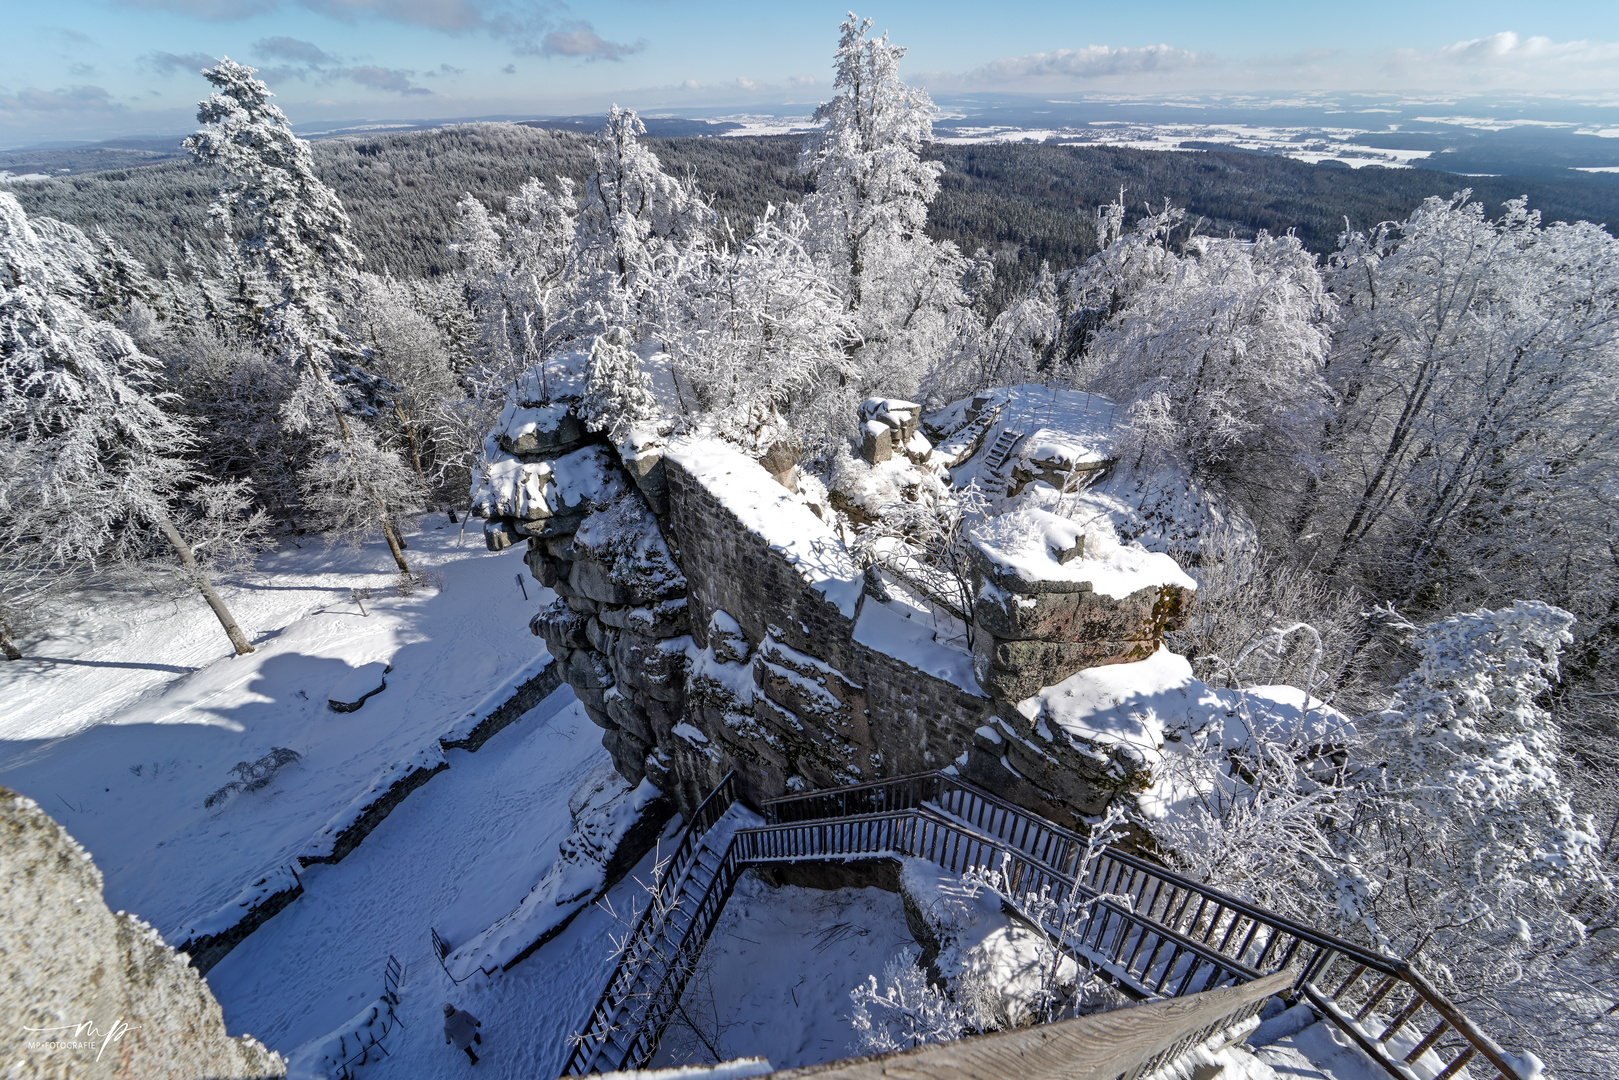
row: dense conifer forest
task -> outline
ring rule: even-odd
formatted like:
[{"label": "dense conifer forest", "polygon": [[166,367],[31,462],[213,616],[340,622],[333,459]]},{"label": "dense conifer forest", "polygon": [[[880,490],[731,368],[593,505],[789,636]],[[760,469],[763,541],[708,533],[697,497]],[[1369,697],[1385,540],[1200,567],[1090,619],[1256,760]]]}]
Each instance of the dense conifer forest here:
[{"label": "dense conifer forest", "polygon": [[[1247,237],[1262,229],[1277,234],[1292,229],[1318,256],[1334,251],[1346,217],[1357,229],[1403,218],[1425,198],[1467,188],[1488,208],[1524,194],[1546,220],[1619,222],[1619,184],[1599,176],[1587,181],[1453,175],[1436,171],[1314,166],[1286,158],[1230,152],[1169,153],[1121,148],[1034,144],[930,145],[922,156],[946,165],[927,223],[933,239],[954,241],[967,255],[984,246],[997,260],[997,282],[986,300],[997,312],[1049,262],[1055,270],[1077,265],[1096,252],[1094,209],[1123,195],[1133,221],[1147,203],[1181,206],[1211,235]],[[445,249],[457,224],[456,204],[467,191],[496,209],[528,178],[567,177],[582,185],[590,168],[589,136],[512,124],[462,124],[425,132],[312,142],[317,172],[348,208],[368,269],[409,277],[435,277],[460,268]],[[207,208],[219,178],[191,161],[8,185],[30,215],[54,217],[88,230],[101,226],[154,269],[180,256],[182,242],[222,247],[224,236],[207,228]],[[797,169],[802,139],[785,137],[646,139],[672,175],[692,174],[720,215],[742,224],[762,213],[767,203],[798,202],[814,183]]]}]

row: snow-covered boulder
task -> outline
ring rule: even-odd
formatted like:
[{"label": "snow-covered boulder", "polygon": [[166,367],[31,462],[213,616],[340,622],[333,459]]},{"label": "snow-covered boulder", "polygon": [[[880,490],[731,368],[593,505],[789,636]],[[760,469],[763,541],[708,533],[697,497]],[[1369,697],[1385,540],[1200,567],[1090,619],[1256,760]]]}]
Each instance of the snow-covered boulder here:
[{"label": "snow-covered boulder", "polygon": [[984,689],[998,699],[1014,702],[1086,668],[1129,662],[1152,656],[1166,631],[1180,620],[1197,585],[1169,556],[1119,541],[1112,529],[1095,528],[1037,506],[1023,506],[989,519],[971,532],[975,595],[975,673]]}]

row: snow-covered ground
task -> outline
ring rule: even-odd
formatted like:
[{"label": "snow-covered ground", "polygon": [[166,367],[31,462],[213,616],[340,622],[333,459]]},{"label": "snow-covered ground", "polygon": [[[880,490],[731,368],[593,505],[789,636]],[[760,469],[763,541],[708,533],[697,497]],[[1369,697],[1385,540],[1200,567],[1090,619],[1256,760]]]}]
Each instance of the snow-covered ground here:
[{"label": "snow-covered ground", "polygon": [[[108,905],[135,912],[173,939],[191,923],[226,904],[254,879],[317,847],[321,831],[388,774],[389,767],[434,758],[439,738],[491,693],[544,658],[544,648],[525,627],[528,616],[549,595],[528,584],[528,600],[514,577],[523,567],[519,554],[488,555],[476,532],[457,547],[458,529],[432,517],[410,539],[409,558],[433,583],[401,596],[387,551],[379,544],[357,550],[289,547],[262,560],[256,570],[221,581],[221,590],[257,649],[237,658],[201,598],[86,597],[46,640],[24,642],[30,658],[0,665],[0,783],[34,797],[90,851],[104,874]],[[392,664],[386,688],[354,713],[336,713],[327,706],[327,695],[355,669],[374,660]],[[259,791],[240,791],[208,808],[204,800],[231,780],[235,763],[258,761],[277,746],[302,755]],[[355,587],[372,589],[363,618],[349,591]]]},{"label": "snow-covered ground", "polygon": [[[745,874],[738,882],[706,948],[699,970],[686,991],[682,1004],[726,1058],[763,1055],[779,1069],[818,1063],[851,1055],[854,1032],[846,1019],[852,1008],[849,992],[872,976],[882,977],[884,964],[901,948],[915,948],[898,895],[873,888],[822,890],[786,886],[774,889],[753,874]],[[691,1031],[673,1024],[652,1063],[654,1067],[714,1061]]]},{"label": "snow-covered ground", "polygon": [[[587,907],[562,934],[508,972],[452,984],[432,952],[430,926],[454,948],[514,908],[554,860],[570,825],[569,796],[610,760],[572,691],[564,687],[475,752],[450,751],[451,768],[408,798],[341,864],[311,868],[304,876],[307,893],[226,957],[208,976],[232,1032],[248,1031],[285,1055],[335,1029],[383,991],[383,969],[390,954],[405,964],[397,1014],[403,1023],[384,1043],[389,1057],[364,1069],[365,1080],[461,1077],[470,1066],[465,1057],[443,1043],[441,1006],[451,1000],[483,1021],[480,1073],[528,1078],[556,1076],[568,1052],[567,1036],[581,1025],[611,971],[609,933],[620,927],[601,908]],[[608,896],[617,907],[627,908],[650,868],[651,857]]]}]

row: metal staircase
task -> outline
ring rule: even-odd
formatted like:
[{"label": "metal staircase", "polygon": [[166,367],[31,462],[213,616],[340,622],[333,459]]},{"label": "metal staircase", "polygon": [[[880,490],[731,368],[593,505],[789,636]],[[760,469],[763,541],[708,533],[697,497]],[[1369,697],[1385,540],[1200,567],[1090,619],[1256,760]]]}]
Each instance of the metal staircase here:
[{"label": "metal staircase", "polygon": [[1022,910],[1059,947],[1139,1001],[1162,1001],[1246,984],[1284,972],[1293,974],[1285,996],[1304,1001],[1346,1033],[1397,1080],[1451,1080],[1472,1062],[1474,1080],[1490,1080],[1475,1067],[1481,1057],[1501,1080],[1524,1080],[1517,1066],[1494,1041],[1407,963],[1312,929],[1123,852],[1106,849],[1084,868],[1084,839],[950,775],[930,773],[766,801],[764,825],[712,832],[735,800],[731,776],[698,808],[564,1069],[564,1075],[643,1067],[650,1061],[726,899],[740,874],[750,866],[858,858],[925,858],[956,874],[972,870],[1000,872],[1010,897],[1042,896],[1081,914],[1058,925]]},{"label": "metal staircase", "polygon": [[997,477],[1001,476],[1015,446],[1024,436],[1023,432],[1004,428],[984,458],[984,472]]}]

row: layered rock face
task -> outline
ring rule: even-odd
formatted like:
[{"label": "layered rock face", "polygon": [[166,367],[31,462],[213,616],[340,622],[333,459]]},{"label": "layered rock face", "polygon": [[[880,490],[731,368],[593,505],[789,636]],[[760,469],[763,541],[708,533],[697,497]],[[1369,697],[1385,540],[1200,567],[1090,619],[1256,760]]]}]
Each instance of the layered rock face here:
[{"label": "layered rock face", "polygon": [[791,494],[793,471],[777,445],[761,463],[719,443],[641,441],[622,447],[591,439],[566,409],[553,404],[554,431],[541,432],[519,411],[495,437],[505,455],[475,499],[492,550],[524,539],[528,566],[560,598],[531,621],[596,724],[619,772],[632,783],[648,778],[689,812],[728,771],[736,770],[742,795],[751,800],[957,765],[982,785],[1059,820],[1076,822],[1140,780],[1123,772],[1110,747],[1079,746],[1060,733],[1034,731],[1016,703],[1080,668],[1149,656],[1183,601],[1179,587],[1146,588],[1117,601],[1077,582],[1026,581],[984,563],[974,616],[980,653],[953,675],[936,661],[944,646],[920,656],[887,640],[898,616],[888,615],[818,508]]},{"label": "layered rock face", "polygon": [[4,957],[5,977],[0,980],[0,1057],[10,1078],[102,1078],[124,1080],[184,1080],[283,1077],[287,1072],[280,1058],[250,1037],[229,1038],[218,1003],[186,957],[168,948],[152,928],[129,914],[110,912],[102,898],[102,877],[85,851],[31,800],[0,787],[0,957]]}]

